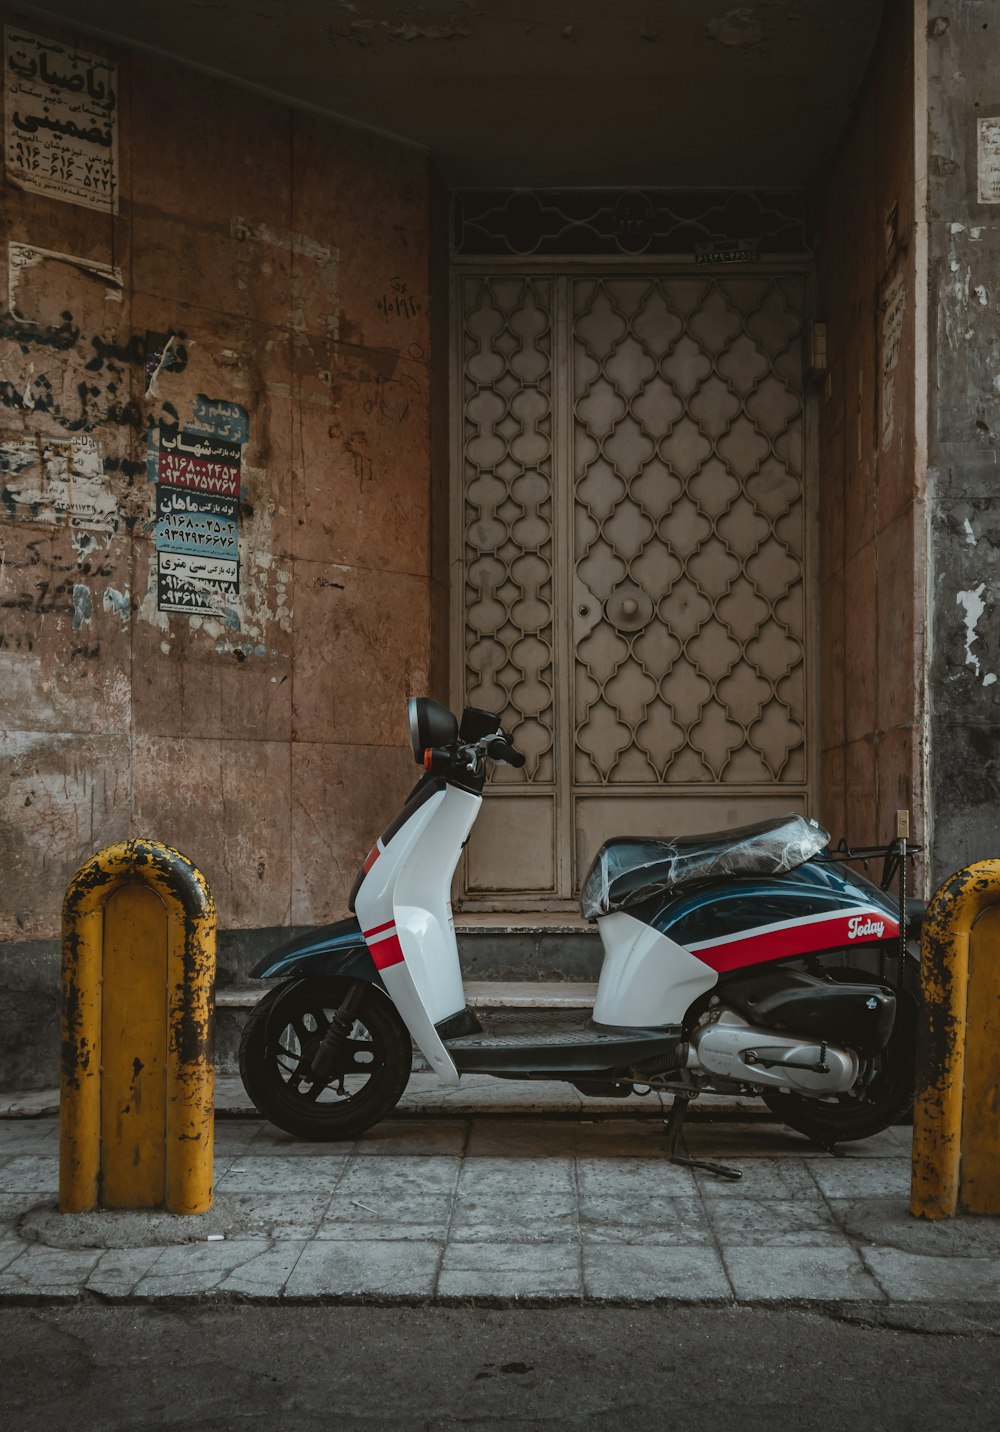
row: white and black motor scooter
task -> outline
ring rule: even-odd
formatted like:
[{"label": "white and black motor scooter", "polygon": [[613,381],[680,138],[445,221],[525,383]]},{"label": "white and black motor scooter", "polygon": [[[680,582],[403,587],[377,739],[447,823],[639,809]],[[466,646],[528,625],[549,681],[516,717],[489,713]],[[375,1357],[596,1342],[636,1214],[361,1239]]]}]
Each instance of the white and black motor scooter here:
[{"label": "white and black motor scooter", "polygon": [[[673,1156],[686,1104],[700,1092],[761,1095],[780,1119],[825,1144],[865,1137],[902,1118],[912,1097],[915,1002],[908,992],[906,937],[920,911],[906,910],[902,872],[898,903],[886,892],[889,880],[915,850],[899,841],[883,849],[886,875],[881,888],[843,863],[858,852],[830,853],[828,834],[814,821],[795,814],[712,836],[610,840],[600,849],[582,886],[581,912],[597,924],[605,955],[592,1015],[574,1026],[514,1035],[488,1031],[466,1003],[451,905],[453,873],[478,812],[489,762],[525,763],[494,714],[469,707],[461,720],[430,698],[412,698],[408,710],[411,749],[426,772],[368,855],[349,899],[355,916],[288,942],[256,965],[254,977],[281,982],[255,1006],[243,1033],[239,1069],[257,1109],[286,1131],[310,1139],[353,1138],[391,1112],[409,1081],[414,1043],[444,1084],[456,1085],[463,1073],[487,1073],[501,1078],[567,1080],[584,1093],[605,1096],[657,1089],[676,1095],[669,1148]],[[860,947],[869,960],[854,967],[851,952]]]}]

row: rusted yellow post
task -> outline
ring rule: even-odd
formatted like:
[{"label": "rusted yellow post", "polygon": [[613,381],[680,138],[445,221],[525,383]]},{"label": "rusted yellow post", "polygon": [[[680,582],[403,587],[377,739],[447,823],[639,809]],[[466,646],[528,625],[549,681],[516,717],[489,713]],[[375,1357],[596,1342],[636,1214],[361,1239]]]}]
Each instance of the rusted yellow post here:
[{"label": "rusted yellow post", "polygon": [[214,1042],[215,906],[205,880],[188,859],[169,847],[147,840],[136,840],[103,849],[79,869],[67,889],[63,910],[63,997],[60,1172],[60,1209],[65,1212],[110,1208],[164,1207],[174,1213],[197,1213],[211,1208],[214,1117]]},{"label": "rusted yellow post", "polygon": [[924,918],[921,948],[922,1026],[915,1107],[910,1211],[916,1216],[937,1219],[953,1216],[956,1211],[1000,1215],[1000,859],[977,863],[955,874],[938,890]]}]

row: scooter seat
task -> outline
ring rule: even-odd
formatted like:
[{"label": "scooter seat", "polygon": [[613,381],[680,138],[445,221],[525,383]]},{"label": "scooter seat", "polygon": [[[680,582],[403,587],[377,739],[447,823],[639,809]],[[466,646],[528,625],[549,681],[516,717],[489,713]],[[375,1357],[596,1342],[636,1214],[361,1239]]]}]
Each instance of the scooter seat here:
[{"label": "scooter seat", "polygon": [[581,896],[581,914],[587,920],[640,904],[652,896],[673,894],[691,886],[725,878],[783,873],[796,868],[828,845],[830,836],[817,822],[796,813],[725,831],[672,839],[621,837],[606,842],[599,850],[586,877]]}]

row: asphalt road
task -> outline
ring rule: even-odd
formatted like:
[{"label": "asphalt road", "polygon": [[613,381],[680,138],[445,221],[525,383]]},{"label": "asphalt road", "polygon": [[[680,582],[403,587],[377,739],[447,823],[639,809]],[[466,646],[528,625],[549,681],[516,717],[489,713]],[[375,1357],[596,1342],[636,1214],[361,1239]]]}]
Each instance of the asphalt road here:
[{"label": "asphalt road", "polygon": [[177,1428],[198,1432],[280,1428],[298,1432],[486,1432],[507,1428],[543,1432],[717,1432],[721,1426],[744,1432],[856,1432],[860,1429],[997,1429],[1000,1336],[971,1309],[937,1318],[915,1313],[919,1331],[890,1328],[799,1310],[734,1308],[532,1309],[210,1306],[179,1309],[81,1304],[60,1308],[0,1308],[0,1425],[24,1431],[72,1427],[83,1432],[141,1432]]}]

